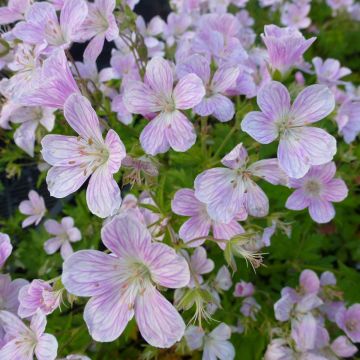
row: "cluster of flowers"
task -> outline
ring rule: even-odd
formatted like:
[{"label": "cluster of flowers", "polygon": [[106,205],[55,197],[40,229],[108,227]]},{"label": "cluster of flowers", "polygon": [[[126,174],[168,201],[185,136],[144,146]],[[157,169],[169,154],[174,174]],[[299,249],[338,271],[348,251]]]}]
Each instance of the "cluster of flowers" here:
[{"label": "cluster of flowers", "polygon": [[[336,277],[330,272],[324,272],[319,279],[315,272],[305,269],[300,276],[299,286],[295,289],[288,287],[282,288],[281,297],[274,305],[276,319],[283,324],[273,330],[273,339],[268,346],[265,356],[265,360],[286,359],[296,358],[305,359],[333,360],[352,357],[359,349],[351,342],[360,343],[360,304],[356,304],[347,308],[342,298],[342,294],[336,286]],[[330,329],[336,334],[341,330],[345,333],[332,340],[329,333]]]},{"label": "cluster of flowers", "polygon": [[[10,77],[0,80],[0,92],[5,100],[0,113],[0,127],[10,130],[15,123],[14,142],[33,158],[40,134],[53,129],[56,115],[61,114],[76,135],[41,135],[41,169],[47,171],[46,181],[51,197],[62,198],[77,192],[87,181],[86,202],[90,212],[104,220],[101,236],[106,252],[90,249],[73,252],[70,242],[81,240],[81,234],[70,217],[63,218],[60,223],[50,219],[43,224],[50,235],[55,235],[43,245],[47,254],[52,254],[60,249],[64,262],[61,277],[48,282],[36,278],[31,284],[2,275],[8,287],[3,291],[10,303],[0,312],[1,338],[0,358],[52,360],[57,357],[57,341],[52,335],[44,334],[47,316],[59,307],[64,293],[89,299],[84,310],[84,320],[93,339],[102,342],[114,341],[122,334],[129,321],[134,317],[142,337],[151,345],[160,348],[171,347],[185,336],[190,349],[203,349],[205,358],[233,359],[235,351],[230,342],[231,327],[224,322],[207,334],[203,328],[187,327],[177,309],[160,291],[167,288],[175,289],[175,303],[179,309],[189,309],[195,304],[197,317],[208,317],[221,307],[221,293],[233,286],[227,266],[221,267],[213,281],[204,281],[203,276],[213,271],[214,263],[202,246],[207,239],[216,242],[222,250],[232,250],[257,266],[261,261],[260,248],[270,245],[270,238],[278,226],[286,231],[286,225],[276,219],[260,233],[250,234],[238,223],[252,217],[263,218],[269,214],[269,199],[257,182],[262,181],[295,189],[284,205],[291,210],[307,210],[316,223],[327,223],[336,215],[332,203],[344,200],[348,192],[345,182],[336,176],[336,138],[323,129],[312,125],[327,117],[336,109],[334,119],[347,144],[354,141],[360,130],[360,100],[356,88],[340,80],[351,72],[333,59],[313,58],[313,65],[305,63],[303,55],[316,39],[305,39],[297,28],[266,25],[262,37],[264,47],[256,47],[253,20],[243,8],[247,1],[232,1],[239,11],[236,15],[226,12],[230,3],[213,1],[174,1],[175,9],[165,21],[156,16],[147,26],[140,16],[133,23],[125,16],[137,1],[115,7],[115,0],[57,0],[37,2],[26,0],[10,0],[7,6],[0,8],[0,24],[14,24],[1,37],[0,66]],[[154,157],[169,151],[186,152],[197,142],[197,128],[191,120],[201,119],[205,126],[209,117],[223,123],[231,121],[237,109],[232,98],[256,98],[259,110],[248,112],[241,120],[241,130],[261,145],[278,141],[277,158],[255,160],[241,141],[221,159],[222,167],[212,167],[198,174],[192,188],[180,188],[172,198],[171,207],[173,214],[189,218],[175,231],[170,216],[163,216],[149,189],[138,196],[129,193],[123,198],[115,177],[118,172],[130,168],[129,179],[136,184],[159,173]],[[299,344],[295,351],[323,351],[329,341],[320,315],[312,315],[325,301],[326,283],[312,291],[311,306],[303,317],[292,324],[292,337],[297,340],[307,327],[315,326],[324,335],[322,344]],[[106,99],[120,122],[127,126],[142,117],[148,120],[139,137],[144,155],[139,157],[125,146],[118,133],[97,115]],[[20,211],[29,217],[23,221],[23,227],[39,224],[46,211],[43,199],[32,190],[28,199],[20,204]],[[259,307],[253,295],[254,286],[243,282],[236,285],[235,296],[244,297],[241,309],[242,316],[254,320]],[[98,72],[96,62],[106,40],[116,42],[111,57],[111,66]],[[304,297],[303,292],[284,291],[288,317],[279,319],[285,322]],[[297,97],[292,101],[288,88],[274,78],[286,79],[294,68],[300,70],[296,75]],[[357,341],[351,329],[357,329],[357,323],[346,325],[355,305],[336,321],[351,339]],[[69,50],[73,42],[87,42],[83,62],[74,62]],[[354,349],[343,336],[330,345],[337,355],[341,349]],[[4,258],[12,251],[8,235],[2,234]],[[304,86],[307,73],[316,73],[317,84]],[[281,339],[281,350],[294,351],[286,347]],[[269,347],[268,354],[278,344],[279,340]],[[164,241],[166,230],[170,235],[170,241]],[[234,331],[242,332],[241,321]],[[29,327],[20,318],[30,320]]]}]

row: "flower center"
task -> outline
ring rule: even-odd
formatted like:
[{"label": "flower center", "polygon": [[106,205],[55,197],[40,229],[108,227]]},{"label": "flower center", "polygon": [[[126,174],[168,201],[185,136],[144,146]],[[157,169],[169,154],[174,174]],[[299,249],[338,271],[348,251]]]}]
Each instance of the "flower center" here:
[{"label": "flower center", "polygon": [[318,196],[319,195],[321,190],[321,186],[319,182],[314,180],[309,180],[305,185],[305,191],[310,195],[314,196]]},{"label": "flower center", "polygon": [[346,328],[350,331],[355,331],[357,327],[357,323],[356,320],[350,319],[352,320],[347,321],[346,324]]}]

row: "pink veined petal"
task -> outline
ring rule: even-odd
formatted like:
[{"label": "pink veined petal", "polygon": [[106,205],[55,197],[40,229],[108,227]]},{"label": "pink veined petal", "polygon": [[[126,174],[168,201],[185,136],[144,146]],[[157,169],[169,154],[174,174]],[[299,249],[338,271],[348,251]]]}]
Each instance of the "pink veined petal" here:
[{"label": "pink veined petal", "polygon": [[346,198],[348,194],[348,190],[346,185],[344,181],[341,179],[333,179],[325,185],[322,194],[322,196],[325,200],[333,202],[338,202],[342,201]]},{"label": "pink veined petal", "polygon": [[79,150],[82,144],[77,137],[73,136],[55,135],[50,134],[43,137],[42,142],[41,140],[42,148],[41,152],[45,161],[51,165],[55,166],[59,166],[70,167],[77,166],[83,164],[86,160]]},{"label": "pink veined petal", "polygon": [[241,179],[237,178],[233,170],[221,168],[214,168],[205,171],[196,177],[195,182],[195,196],[201,201],[207,204],[208,213],[212,219],[220,222],[227,223],[231,221],[243,206],[243,197],[245,189],[244,183]]},{"label": "pink veined petal", "polygon": [[60,248],[60,253],[63,260],[65,260],[73,254],[73,250],[71,244],[70,245],[69,241],[64,241],[66,242],[63,242]]},{"label": "pink veined petal", "polygon": [[332,160],[333,157],[336,152],[336,142],[335,138],[322,129],[311,127],[299,127],[290,129],[280,139],[278,150],[278,155],[279,163],[288,176],[297,179],[303,177],[308,171],[311,165],[319,165],[327,163]]},{"label": "pink veined petal", "polygon": [[92,38],[86,48],[83,55],[84,59],[86,59],[92,61],[96,61],[98,57],[102,51],[104,44],[105,39],[105,35],[101,33]]},{"label": "pink veined petal", "polygon": [[210,77],[210,64],[207,58],[203,56],[198,54],[192,55],[183,62],[182,62],[176,66],[176,71],[178,78],[181,78],[188,74],[193,73],[200,77],[203,80],[204,84],[208,84]]},{"label": "pink veined petal", "polygon": [[211,272],[214,268],[214,262],[210,259],[207,258],[207,254],[205,248],[201,246],[200,246],[195,249],[195,250],[192,256],[191,257],[191,266],[193,270],[196,274],[205,274]]},{"label": "pink veined petal", "polygon": [[60,15],[60,24],[62,32],[66,41],[70,42],[85,19],[88,13],[88,9],[87,4],[84,0],[65,0],[64,5],[61,10]]},{"label": "pink veined petal", "polygon": [[258,105],[265,116],[270,120],[275,121],[281,119],[289,113],[290,107],[290,96],[288,91],[286,87],[282,84],[276,81],[272,81],[261,88],[258,93],[257,100]]},{"label": "pink veined petal", "polygon": [[127,84],[124,90],[123,102],[126,109],[131,113],[140,114],[155,113],[161,111],[163,107],[160,100],[154,92],[148,85],[143,83],[139,81],[134,81]]},{"label": "pink veined petal", "polygon": [[231,335],[231,328],[227,325],[224,323],[220,323],[215,329],[210,332],[210,336],[214,339],[218,340],[223,341],[230,339]]},{"label": "pink veined petal", "polygon": [[146,260],[150,270],[152,280],[156,283],[167,288],[180,288],[186,286],[190,280],[190,273],[188,264],[184,257],[177,254],[174,249],[164,244],[157,243],[152,245],[149,251],[146,255]]},{"label": "pink veined petal", "polygon": [[151,345],[160,348],[168,348],[181,339],[184,334],[185,328],[185,324],[182,318],[173,305],[152,286],[151,286],[146,289],[144,293],[137,296],[135,304],[135,317],[142,337]]},{"label": "pink veined petal", "polygon": [[132,318],[134,315],[133,304],[130,302],[128,294],[117,288],[113,289],[109,288],[107,292],[93,297],[89,300],[85,307],[84,314],[84,319],[87,325],[90,334],[94,340],[101,342],[111,342],[118,338],[124,330],[127,324]]},{"label": "pink veined petal", "polygon": [[211,88],[213,92],[218,93],[223,93],[227,90],[235,86],[240,70],[239,67],[229,67],[225,68],[223,67],[218,69],[215,73],[211,82]]},{"label": "pink veined petal", "polygon": [[246,184],[246,188],[244,205],[249,215],[256,217],[263,217],[267,215],[269,211],[269,201],[266,195],[262,189],[254,182],[252,180],[248,180]]},{"label": "pink veined petal", "polygon": [[315,222],[320,223],[326,223],[330,221],[334,218],[335,214],[335,210],[333,206],[329,201],[320,199],[312,199],[309,205],[309,213],[311,217]]},{"label": "pink veined petal", "polygon": [[330,162],[328,163],[323,165],[313,166],[312,167],[309,172],[308,175],[314,176],[319,179],[324,183],[328,183],[329,181],[333,179],[336,173],[336,166],[334,162]]},{"label": "pink veined petal", "polygon": [[279,135],[277,126],[275,122],[271,118],[266,116],[261,112],[255,111],[247,113],[242,121],[241,125],[241,129],[248,134],[257,141],[262,144],[268,144],[274,141]]},{"label": "pink veined petal", "polygon": [[139,255],[139,249],[146,250],[151,242],[151,235],[147,228],[132,215],[126,214],[128,215],[120,215],[115,217],[101,229],[101,237],[104,245],[114,253],[120,257],[127,255],[125,254],[134,255]]},{"label": "pink veined petal", "polygon": [[12,251],[13,248],[10,241],[10,237],[6,234],[2,233],[0,233],[0,268],[2,267],[7,259],[10,255]]},{"label": "pink veined petal", "polygon": [[14,338],[18,337],[20,335],[28,334],[29,330],[25,325],[17,316],[10,312],[6,311],[0,311],[0,322],[3,329],[9,337]]},{"label": "pink veined petal", "polygon": [[212,115],[215,109],[214,107],[215,103],[213,100],[214,95],[210,97],[204,97],[199,104],[196,105],[193,109],[193,111],[197,114],[201,116],[207,116]]},{"label": "pink veined petal", "polygon": [[233,360],[235,356],[235,351],[234,347],[230,341],[212,341],[214,340],[206,342],[205,343],[203,351],[203,360],[213,360],[217,359],[224,360]]},{"label": "pink veined petal", "polygon": [[234,116],[235,112],[235,108],[233,103],[230,99],[225,96],[220,94],[216,94],[209,99],[213,102],[214,111],[213,112],[213,116],[217,119],[222,122],[226,122],[231,120]]},{"label": "pink veined petal", "polygon": [[22,222],[22,228],[24,228],[33,224],[36,224],[37,221],[38,223],[39,217],[38,215],[32,215],[28,217]]},{"label": "pink veined petal", "polygon": [[62,198],[78,190],[88,178],[90,174],[84,174],[84,170],[80,167],[70,167],[61,166],[57,167],[54,167],[49,170],[46,179],[48,185],[48,189],[51,196],[58,198]]},{"label": "pink veined petal", "polygon": [[[179,234],[180,238],[186,242],[188,247],[196,247],[204,243],[206,239],[204,238],[209,235],[211,223],[210,219],[202,215],[195,215],[182,224],[179,230]],[[199,238],[201,238],[195,241],[192,240]]]},{"label": "pink veined petal", "polygon": [[320,281],[317,275],[314,271],[310,270],[303,270],[300,276],[299,282],[303,291],[307,294],[317,294],[319,290],[320,286]]},{"label": "pink veined petal", "polygon": [[121,196],[120,189],[108,167],[106,163],[96,169],[94,173],[91,175],[87,189],[86,196],[86,200],[90,211],[94,214],[102,218],[105,218],[114,214],[119,208],[121,204]]},{"label": "pink veined petal", "polygon": [[170,99],[173,88],[173,71],[168,61],[160,57],[153,57],[148,63],[146,67],[146,71],[145,75],[147,84],[154,90],[157,95],[164,99]]},{"label": "pink veined petal", "polygon": [[63,233],[64,231],[64,230],[60,223],[55,220],[51,219],[49,219],[45,221],[44,225],[45,229],[49,234],[54,235],[59,235]]},{"label": "pink veined petal", "polygon": [[82,137],[86,140],[92,139],[102,145],[103,140],[97,115],[95,111],[92,107],[88,99],[81,95],[82,94],[74,93],[69,96],[65,103],[64,108],[64,115],[70,126]]},{"label": "pink veined petal", "polygon": [[46,253],[50,255],[55,253],[61,246],[63,241],[62,239],[58,237],[55,237],[48,240],[44,243],[44,249]]},{"label": "pink veined petal", "polygon": [[146,153],[153,156],[160,153],[163,153],[169,150],[170,146],[166,136],[167,118],[165,114],[161,113],[149,122],[142,131],[140,135],[140,142],[142,147]]},{"label": "pink veined petal", "polygon": [[335,106],[335,99],[333,94],[327,86],[315,84],[307,87],[303,90],[300,93],[295,100],[291,108],[290,112],[292,117],[291,124],[295,126],[300,126],[305,125],[319,121],[327,116],[334,110]]},{"label": "pink veined petal", "polygon": [[33,315],[31,319],[30,328],[36,335],[40,337],[44,332],[46,327],[47,321],[46,317],[41,310],[37,310],[37,312]]},{"label": "pink veined petal", "polygon": [[296,189],[288,198],[286,202],[285,206],[287,209],[296,210],[302,210],[308,207],[310,203],[310,199],[308,197],[304,192],[302,189]]},{"label": "pink veined petal", "polygon": [[58,343],[56,339],[53,335],[49,334],[43,334],[39,339],[37,344],[35,348],[35,354],[38,360],[54,360],[57,356]]},{"label": "pink veined petal", "polygon": [[204,205],[198,200],[196,198],[194,194],[194,190],[185,188],[179,190],[175,193],[174,197],[171,203],[171,207],[173,212],[179,215],[186,216],[193,216],[198,214]]},{"label": "pink veined petal", "polygon": [[117,269],[119,265],[119,259],[111,255],[95,250],[81,250],[76,252],[64,261],[63,266],[62,282],[68,292],[77,296],[81,296],[85,297],[92,296],[97,296],[108,292],[112,289],[117,289],[120,293],[121,284],[121,273]]},{"label": "pink veined petal", "polygon": [[19,342],[17,338],[14,338],[14,339],[6,343],[0,350],[0,355],[1,359],[6,360],[12,360],[16,359],[27,360],[33,360],[33,347],[29,348],[29,346],[27,342]]},{"label": "pink veined petal", "polygon": [[205,95],[205,89],[202,81],[197,75],[193,74],[188,74],[181,78],[175,87],[173,93],[173,98],[175,105],[176,109],[184,110],[192,108],[201,102],[201,101]]},{"label": "pink veined petal", "polygon": [[[245,232],[243,228],[237,221],[233,220],[226,224],[218,222],[213,222],[212,226],[213,232],[213,234],[216,239],[225,240],[229,240],[236,235],[241,234]],[[219,246],[223,249],[225,248],[226,243],[224,242],[218,242]]]},{"label": "pink veined petal", "polygon": [[165,130],[166,137],[169,144],[173,150],[181,152],[185,152],[195,144],[196,140],[196,133],[193,125],[184,114],[177,110],[173,111],[175,112],[169,113],[164,113],[163,117],[167,116],[167,126]]},{"label": "pink veined petal", "polygon": [[248,154],[246,149],[242,143],[237,144],[232,150],[221,159],[221,162],[223,165],[232,169],[238,169],[244,166],[248,160]]},{"label": "pink veined petal", "polygon": [[277,185],[279,184],[284,185],[288,185],[289,179],[285,172],[280,168],[279,164],[278,159],[268,159],[260,160],[252,164],[248,167],[248,171],[250,171],[253,175],[261,178],[267,181],[272,184]]},{"label": "pink veined petal", "polygon": [[28,121],[24,123],[18,128],[17,128],[14,134],[14,141],[17,146],[26,152],[29,156],[33,157],[34,155],[35,137],[35,132],[39,124],[35,121]]},{"label": "pink veined petal", "polygon": [[9,7],[4,6],[2,7],[0,7],[0,25],[6,25],[14,22],[23,19],[23,15],[21,13],[8,8]]},{"label": "pink veined petal", "polygon": [[125,158],[126,154],[126,150],[124,145],[119,136],[114,130],[110,129],[107,134],[105,140],[105,144],[108,148],[110,153],[109,156],[109,160],[108,158],[107,164],[111,173],[115,173],[118,172],[122,161]]},{"label": "pink veined petal", "polygon": [[13,33],[16,37],[16,38],[20,39],[25,42],[31,44],[39,44],[44,40],[42,28],[38,25],[33,24],[25,22],[26,21],[21,21],[15,25],[14,30],[13,28]]}]

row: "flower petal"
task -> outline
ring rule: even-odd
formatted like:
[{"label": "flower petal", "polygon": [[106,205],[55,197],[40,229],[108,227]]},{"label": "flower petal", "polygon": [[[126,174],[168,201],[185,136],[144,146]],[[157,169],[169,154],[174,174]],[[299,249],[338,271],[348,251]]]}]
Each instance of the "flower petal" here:
[{"label": "flower petal", "polygon": [[[211,222],[210,219],[200,215],[193,216],[184,223],[182,225],[179,230],[179,237],[187,243],[189,247],[196,247],[200,245],[205,242],[205,237],[209,235]],[[195,241],[192,240],[199,238],[201,238]]]},{"label": "flower petal", "polygon": [[203,206],[201,202],[197,200],[194,194],[194,190],[185,188],[179,190],[175,193],[174,197],[171,203],[171,207],[173,212],[179,215],[186,216],[193,216],[198,214]]},{"label": "flower petal", "polygon": [[291,124],[295,126],[300,126],[305,125],[316,122],[326,117],[334,110],[335,106],[335,99],[333,94],[327,86],[315,84],[307,87],[299,93],[292,106],[291,111],[292,119]]},{"label": "flower petal", "polygon": [[269,211],[269,201],[266,195],[262,189],[254,182],[252,180],[248,180],[246,184],[246,188],[244,204],[248,214],[257,217],[263,217],[267,215]]},{"label": "flower petal", "polygon": [[248,134],[257,141],[262,144],[268,144],[274,141],[279,135],[276,123],[270,118],[266,116],[261,112],[254,111],[246,114],[241,124],[241,129]]},{"label": "flower petal", "polygon": [[173,71],[168,61],[160,57],[156,56],[151,59],[148,63],[146,67],[146,83],[155,91],[157,95],[163,97],[161,98],[166,98],[170,97],[173,89]]},{"label": "flower petal", "polygon": [[100,33],[91,39],[91,40],[88,44],[84,52],[83,57],[84,59],[92,61],[96,61],[98,57],[102,51],[104,46],[105,36],[103,33]]},{"label": "flower petal", "polygon": [[266,159],[258,161],[252,164],[248,167],[248,171],[251,171],[252,174],[265,180],[274,185],[278,185],[279,184],[284,185],[288,185],[289,179],[285,172],[280,168],[279,164],[278,159]]},{"label": "flower petal", "polygon": [[105,140],[105,144],[107,147],[109,151],[109,158],[107,162],[107,166],[108,166],[111,173],[115,173],[118,172],[122,161],[125,158],[126,154],[126,150],[124,145],[119,136],[114,130],[110,129],[107,134]]},{"label": "flower petal", "polygon": [[57,357],[58,343],[56,339],[53,335],[49,334],[43,334],[39,339],[37,344],[35,348],[35,354],[38,360],[53,360]]},{"label": "flower petal", "polygon": [[213,102],[214,111],[213,112],[213,116],[217,119],[222,122],[226,122],[231,120],[234,117],[235,111],[234,103],[228,98],[226,96],[219,94],[218,94],[211,97],[211,101]]},{"label": "flower petal", "polygon": [[330,221],[334,218],[335,214],[335,210],[333,206],[329,201],[320,199],[312,199],[309,206],[309,212],[311,217],[315,222],[320,223],[326,223]]},{"label": "flower petal", "polygon": [[52,237],[54,238],[51,238],[44,243],[44,249],[46,253],[50,255],[55,253],[61,246],[63,241],[61,238],[57,237]]},{"label": "flower petal", "polygon": [[348,193],[348,191],[347,187],[345,183],[342,179],[332,179],[331,181],[326,184],[323,190],[322,195],[323,196],[325,200],[333,202],[339,202],[343,200],[347,197]]},{"label": "flower petal", "polygon": [[215,73],[211,82],[211,88],[213,92],[218,93],[223,93],[227,90],[235,86],[240,70],[239,67],[220,67]]},{"label": "flower petal", "polygon": [[193,124],[189,121],[187,117],[179,111],[175,111],[169,114],[166,114],[168,118],[167,121],[168,126],[167,126],[165,131],[167,140],[173,150],[181,152],[185,152],[195,144],[196,140],[196,133]]},{"label": "flower petal", "polygon": [[66,0],[61,10],[60,15],[60,26],[64,37],[67,42],[71,41],[74,36],[76,35],[77,31],[85,19],[88,13],[88,9],[86,1],[82,0]]},{"label": "flower petal", "polygon": [[114,214],[119,208],[121,204],[121,196],[120,189],[108,167],[106,163],[95,170],[95,171],[91,176],[87,189],[86,196],[86,200],[90,211],[94,214],[102,218],[105,218]]},{"label": "flower petal", "polygon": [[168,348],[181,339],[184,334],[185,328],[185,323],[173,305],[154,288],[151,286],[141,295],[137,296],[135,304],[135,317],[141,334],[146,341],[151,345],[160,348]]},{"label": "flower petal", "polygon": [[302,210],[308,207],[310,203],[308,196],[304,193],[302,189],[297,189],[289,196],[286,202],[285,206],[287,209],[296,210]]},{"label": "flower petal", "polygon": [[199,104],[202,99],[205,95],[205,89],[202,80],[196,75],[192,73],[184,76],[179,81],[175,87],[173,93],[173,98],[175,103],[176,109],[184,110],[192,108],[198,104]]}]

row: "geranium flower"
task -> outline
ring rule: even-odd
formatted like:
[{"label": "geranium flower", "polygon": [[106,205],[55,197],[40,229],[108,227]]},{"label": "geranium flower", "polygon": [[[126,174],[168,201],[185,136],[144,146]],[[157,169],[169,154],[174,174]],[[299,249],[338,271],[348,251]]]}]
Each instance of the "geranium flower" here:
[{"label": "geranium flower", "polygon": [[344,306],[336,315],[336,323],[346,334],[353,342],[360,342],[360,304],[355,304],[346,309]]},{"label": "geranium flower", "polygon": [[39,195],[36,191],[32,190],[28,193],[29,200],[25,200],[20,203],[19,207],[19,211],[23,214],[28,216],[22,223],[22,227],[24,228],[33,224],[38,225],[46,212],[46,208],[45,203],[43,197]]},{"label": "geranium flower", "polygon": [[196,74],[189,74],[181,78],[174,89],[173,86],[174,80],[173,71],[169,63],[160,57],[156,57],[149,61],[146,68],[145,83],[135,81],[131,83],[125,88],[123,101],[126,107],[131,113],[143,114],[155,113],[157,114],[144,129],[140,136],[140,143],[147,154],[154,155],[168,151],[170,147],[177,151],[183,152],[189,149],[196,141],[196,133],[192,124],[180,110],[191,109],[200,102],[205,94],[205,90],[201,80]]},{"label": "geranium flower", "polygon": [[113,214],[119,207],[121,203],[121,196],[119,187],[113,177],[114,173],[118,172],[122,160],[126,155],[124,146],[118,135],[114,130],[110,129],[104,141],[102,136],[98,118],[89,101],[81,95],[74,93],[66,101],[63,114],[70,125],[80,136],[46,135],[42,140],[42,153],[44,160],[52,166],[47,175],[48,188],[51,196],[62,198],[78,190],[90,176],[86,197],[90,211],[96,215],[103,218]]},{"label": "geranium flower", "polygon": [[352,101],[348,100],[343,103],[338,110],[335,120],[337,122],[340,134],[344,137],[345,142],[349,144],[354,141],[360,132],[360,101]]},{"label": "geranium flower", "polygon": [[180,288],[186,286],[190,279],[190,275],[188,265],[185,259],[168,246],[160,243],[152,243],[151,235],[144,225],[131,215],[119,215],[102,228],[102,240],[105,246],[112,252],[108,254],[94,250],[84,250],[75,253],[64,262],[63,269],[62,281],[67,291],[77,296],[91,297],[85,308],[84,317],[91,335],[96,341],[106,342],[113,341],[120,336],[129,321],[135,316],[140,332],[144,339],[153,346],[163,348],[170,347],[183,336],[185,328],[184,321],[173,306],[154,286],[158,285],[169,288]]},{"label": "geranium flower", "polygon": [[279,137],[279,144],[277,153],[280,167],[292,178],[301,178],[306,174],[312,165],[320,165],[330,162],[336,152],[336,140],[323,129],[307,126],[326,117],[334,110],[335,100],[331,91],[325,85],[312,85],[302,90],[291,106],[289,93],[285,86],[278,82],[273,81],[262,87],[258,93],[257,102],[262,112],[257,111],[249,112],[244,118],[241,124],[241,128],[257,141],[263,144],[269,144]]},{"label": "geranium flower", "polygon": [[339,79],[350,74],[351,74],[351,70],[345,67],[341,67],[341,65],[339,61],[335,59],[329,58],[324,61],[319,57],[312,58],[312,60],[317,78],[317,83],[322,84],[329,86],[340,84],[345,83]]},{"label": "geranium flower", "polygon": [[42,311],[46,315],[50,314],[60,305],[61,295],[61,291],[54,291],[50,284],[42,280],[35,279],[29,284],[24,286],[20,289],[18,298],[20,303],[18,311],[18,315],[22,318],[27,318],[35,315],[38,310]]},{"label": "geranium flower", "polygon": [[119,30],[113,12],[115,8],[115,0],[95,0],[95,3],[88,3],[88,13],[86,18],[80,26],[77,37],[86,40],[91,39],[85,50],[83,55],[86,60],[96,61],[103,48],[105,39],[108,41],[114,41],[119,35]]},{"label": "geranium flower", "polygon": [[[190,216],[190,219],[185,222],[180,228],[179,233],[180,238],[184,240],[188,245],[190,247],[196,247],[204,243],[211,229],[215,239],[228,240],[238,234],[244,233],[244,230],[238,222],[247,218],[247,214],[244,208],[241,208],[237,214],[227,223],[214,220],[209,213],[206,204],[198,200],[195,196],[194,190],[190,189],[180,189],[175,194],[171,204],[172,210],[175,213],[182,216]],[[218,242],[219,246],[224,249],[226,244],[223,242]]]},{"label": "geranium flower", "polygon": [[295,191],[287,200],[285,207],[292,210],[300,210],[308,208],[311,218],[318,223],[328,223],[335,215],[335,210],[331,202],[339,202],[347,198],[348,190],[345,183],[342,179],[333,179],[336,172],[336,168],[335,163],[331,162],[327,164],[311,167],[308,173],[303,178],[297,179],[290,179],[290,187],[295,188]]},{"label": "geranium flower", "polygon": [[74,221],[72,217],[64,217],[60,223],[52,219],[45,221],[44,226],[46,230],[50,235],[55,235],[51,239],[47,240],[44,245],[45,252],[48,254],[53,254],[60,249],[61,256],[64,260],[70,256],[73,252],[73,250],[70,243],[80,241],[82,237],[79,229],[74,226]]},{"label": "geranium flower", "polygon": [[0,325],[4,328],[6,335],[9,340],[0,350],[0,358],[6,360],[32,360],[35,355],[37,360],[54,360],[57,355],[58,344],[56,338],[50,334],[44,333],[47,322],[45,316],[40,310],[31,318],[30,327],[26,326],[18,317],[7,311],[0,311]]},{"label": "geranium flower", "polygon": [[211,218],[219,222],[228,223],[245,207],[247,213],[253,216],[261,217],[267,215],[269,207],[268,199],[266,195],[256,183],[251,179],[254,177],[260,177],[273,184],[287,184],[287,176],[279,167],[277,159],[271,159],[261,160],[248,166],[248,157],[246,149],[240,143],[220,161],[228,168],[213,168],[205,171],[196,177],[194,184],[196,198],[207,205],[207,211]]},{"label": "geranium flower", "polygon": [[280,71],[283,74],[290,70],[294,66],[301,62],[303,55],[316,39],[316,36],[306,40],[301,33],[296,28],[292,27],[281,28],[275,25],[266,25],[264,28],[264,34],[261,35],[263,41],[268,51],[269,57],[269,63],[273,69]]},{"label": "geranium flower", "polygon": [[239,67],[219,67],[211,77],[210,61],[201,55],[195,54],[177,66],[177,74],[181,77],[190,73],[194,73],[201,78],[206,89],[206,94],[200,103],[195,106],[193,111],[201,116],[207,116],[212,115],[221,122],[229,121],[234,117],[235,109],[233,102],[229,98],[225,96],[226,91],[234,87],[235,87],[238,76],[240,72]]},{"label": "geranium flower", "polygon": [[0,232],[0,268],[2,268],[8,257],[11,255],[13,247],[10,241],[10,237],[7,234],[3,233]]},{"label": "geranium flower", "polygon": [[50,52],[55,48],[68,48],[73,40],[74,41],[80,26],[86,17],[88,10],[86,1],[82,0],[65,0],[60,15],[60,22],[58,19],[55,8],[52,4],[45,2],[35,2],[26,13],[24,21],[17,23],[12,33],[18,38],[29,44],[47,44]]}]

